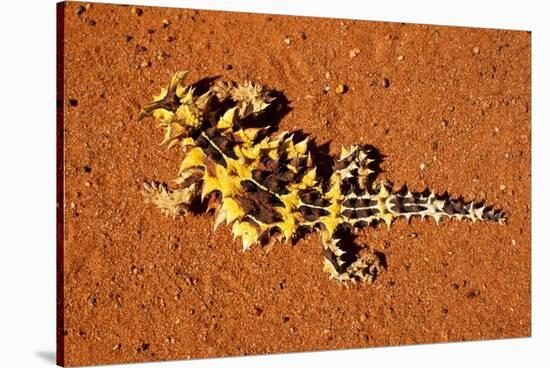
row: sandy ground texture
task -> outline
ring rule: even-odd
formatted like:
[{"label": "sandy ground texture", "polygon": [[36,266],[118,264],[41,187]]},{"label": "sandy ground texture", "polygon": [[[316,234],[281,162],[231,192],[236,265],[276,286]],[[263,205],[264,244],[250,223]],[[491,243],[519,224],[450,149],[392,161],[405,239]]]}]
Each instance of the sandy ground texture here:
[{"label": "sandy ground texture", "polygon": [[[67,3],[59,9],[59,48],[62,76],[59,87],[59,155],[64,191],[60,193],[59,294],[59,364],[81,365],[208,357],[520,337],[531,335],[531,217],[530,124],[531,36],[528,32],[159,8]],[[339,286],[323,272],[319,238],[316,233],[294,244],[278,244],[269,252],[256,246],[244,254],[226,226],[213,231],[214,218],[211,213],[172,219],[142,201],[142,182],[175,178],[182,153],[159,145],[163,135],[152,119],[137,123],[138,108],[152,98],[177,70],[192,70],[191,81],[214,76],[237,81],[254,80],[285,93],[290,111],[279,121],[279,130],[300,130],[313,138],[318,157],[339,154],[342,145],[371,144],[385,156],[380,177],[418,192],[427,188],[494,204],[509,214],[508,225],[451,221],[396,221],[389,232],[385,226],[371,227],[361,232],[358,240],[386,253],[388,268],[372,285]],[[344,94],[335,93],[339,83],[348,87]]]}]

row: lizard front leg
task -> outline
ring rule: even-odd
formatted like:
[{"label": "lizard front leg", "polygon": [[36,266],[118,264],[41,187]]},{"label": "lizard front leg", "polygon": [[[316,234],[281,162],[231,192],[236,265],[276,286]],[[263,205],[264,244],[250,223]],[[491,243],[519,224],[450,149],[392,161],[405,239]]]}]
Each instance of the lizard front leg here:
[{"label": "lizard front leg", "polygon": [[152,203],[158,207],[164,214],[174,217],[185,214],[188,210],[191,203],[198,195],[200,191],[202,180],[202,170],[198,168],[193,168],[183,172],[174,182],[178,186],[171,188],[167,185],[163,183],[152,182],[143,184],[143,189],[142,193],[146,202]]}]

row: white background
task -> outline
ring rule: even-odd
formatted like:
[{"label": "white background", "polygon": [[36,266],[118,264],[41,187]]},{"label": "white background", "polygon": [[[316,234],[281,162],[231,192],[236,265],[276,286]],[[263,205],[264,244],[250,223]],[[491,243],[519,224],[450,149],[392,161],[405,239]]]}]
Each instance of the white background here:
[{"label": "white background", "polygon": [[[54,365],[55,343],[55,2],[51,0],[4,1],[0,10],[0,87],[2,92],[0,106],[0,237],[0,367],[45,367]],[[533,337],[524,339],[323,352],[163,363],[140,364],[135,367],[272,367],[397,366],[448,367],[493,366],[502,367],[549,366],[549,349],[543,347],[550,342],[548,268],[550,243],[548,231],[550,187],[548,177],[548,155],[550,90],[549,70],[550,21],[543,5],[546,1],[379,1],[375,2],[338,0],[334,1],[236,1],[230,4],[223,1],[128,1],[123,3],[299,15],[452,25],[531,30],[533,55],[533,214]]]}]

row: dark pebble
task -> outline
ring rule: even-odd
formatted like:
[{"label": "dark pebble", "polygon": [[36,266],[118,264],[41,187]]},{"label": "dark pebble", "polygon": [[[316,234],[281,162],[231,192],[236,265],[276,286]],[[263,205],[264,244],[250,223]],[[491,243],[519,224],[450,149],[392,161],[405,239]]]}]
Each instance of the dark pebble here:
[{"label": "dark pebble", "polygon": [[150,345],[149,343],[144,343],[139,347],[137,348],[138,352],[147,351],[149,349]]},{"label": "dark pebble", "polygon": [[448,125],[448,121],[446,119],[442,119],[441,122],[441,126],[443,127],[447,127]]},{"label": "dark pebble", "polygon": [[83,13],[84,13],[86,9],[85,8],[85,7],[81,5],[76,8],[75,13],[79,16]]},{"label": "dark pebble", "polygon": [[175,37],[173,36],[167,36],[166,39],[167,42],[173,42],[175,39]]},{"label": "dark pebble", "polygon": [[78,104],[78,100],[74,99],[69,99],[69,105],[73,107],[76,107]]},{"label": "dark pebble", "polygon": [[148,49],[144,46],[137,46],[136,49],[140,52],[146,52],[147,50]]},{"label": "dark pebble", "polygon": [[432,142],[431,146],[432,150],[437,150],[438,148],[438,143],[434,141],[435,142]]},{"label": "dark pebble", "polygon": [[147,32],[148,34],[152,34],[156,32],[155,31],[154,29],[148,29]]},{"label": "dark pebble", "polygon": [[89,299],[89,303],[92,307],[96,307],[97,305],[97,298],[95,297],[93,297]]},{"label": "dark pebble", "polygon": [[307,37],[305,33],[306,32],[300,32],[299,35],[302,40],[306,40],[307,38]]},{"label": "dark pebble", "polygon": [[390,84],[389,80],[387,78],[383,78],[382,82],[382,86],[385,88],[388,88]]},{"label": "dark pebble", "polygon": [[94,20],[89,20],[88,23],[90,26],[94,26],[96,25],[96,21]]},{"label": "dark pebble", "polygon": [[132,40],[133,38],[133,37],[129,35],[125,35],[124,38],[125,42],[128,42]]},{"label": "dark pebble", "polygon": [[86,173],[90,173],[92,170],[92,168],[86,165],[87,166],[83,166],[83,171]]},{"label": "dark pebble", "polygon": [[479,290],[473,290],[469,291],[466,295],[467,298],[473,298],[479,296],[480,292]]},{"label": "dark pebble", "polygon": [[223,66],[225,70],[232,70],[233,68],[231,64],[224,64],[224,66]]}]

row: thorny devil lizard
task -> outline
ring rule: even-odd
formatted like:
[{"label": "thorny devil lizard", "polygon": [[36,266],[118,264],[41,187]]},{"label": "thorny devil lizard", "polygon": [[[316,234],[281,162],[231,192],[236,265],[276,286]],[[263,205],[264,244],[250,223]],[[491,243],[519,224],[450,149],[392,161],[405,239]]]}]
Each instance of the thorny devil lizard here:
[{"label": "thorny devil lizard", "polygon": [[393,191],[389,183],[374,181],[375,168],[373,152],[363,145],[354,145],[347,149],[343,148],[339,158],[334,162],[330,179],[323,182],[317,177],[316,168],[309,152],[307,139],[298,142],[290,132],[273,133],[268,126],[259,127],[249,122],[261,120],[267,108],[275,99],[267,89],[249,81],[242,85],[220,81],[210,86],[206,93],[196,94],[196,86],[183,84],[188,71],[173,74],[167,88],[140,110],[139,121],[150,114],[157,119],[164,130],[164,145],[182,147],[185,156],[179,167],[179,175],[174,181],[176,188],[156,183],[144,184],[145,199],[160,208],[165,214],[175,216],[185,214],[194,198],[208,199],[208,208],[216,211],[215,229],[221,223],[232,224],[233,237],[241,237],[244,250],[256,243],[271,244],[275,241],[293,239],[301,232],[315,229],[320,231],[324,258],[324,270],[337,282],[360,281],[372,283],[384,267],[381,254],[364,246],[341,240],[359,228],[383,222],[389,227],[395,218],[432,217],[437,223],[443,217],[475,221],[486,220],[503,224],[506,218],[502,212],[476,203],[437,195],[433,192],[413,193],[407,190]]}]

